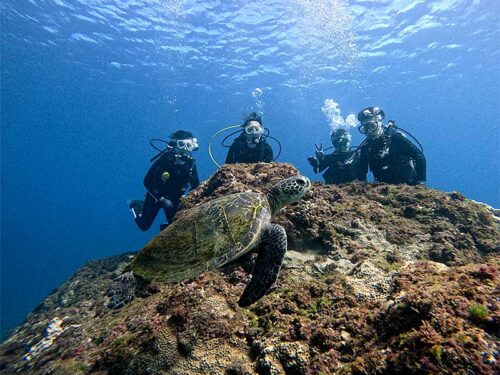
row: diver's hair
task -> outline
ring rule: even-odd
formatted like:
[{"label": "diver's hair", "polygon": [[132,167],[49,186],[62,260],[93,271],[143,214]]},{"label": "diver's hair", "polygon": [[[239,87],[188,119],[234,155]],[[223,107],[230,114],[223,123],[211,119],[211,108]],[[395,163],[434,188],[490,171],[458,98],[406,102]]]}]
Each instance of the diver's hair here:
[{"label": "diver's hair", "polygon": [[194,136],[191,132],[184,130],[178,130],[170,134],[170,139],[175,140],[183,139],[187,139],[194,138]]},{"label": "diver's hair", "polygon": [[[380,107],[376,106],[371,106],[365,108],[358,113],[357,117],[358,121],[362,121],[364,118],[369,117],[375,117],[380,114],[381,119],[379,120],[383,120],[385,117],[385,113]],[[366,116],[364,111],[368,111],[371,115]]]},{"label": "diver's hair", "polygon": [[331,137],[336,137],[342,134],[349,134],[349,131],[346,129],[342,128],[338,128],[331,132]]},{"label": "diver's hair", "polygon": [[245,127],[249,122],[253,121],[257,121],[262,126],[263,126],[262,119],[262,117],[255,112],[251,112],[251,113],[244,117],[244,122],[242,126],[243,127]]}]

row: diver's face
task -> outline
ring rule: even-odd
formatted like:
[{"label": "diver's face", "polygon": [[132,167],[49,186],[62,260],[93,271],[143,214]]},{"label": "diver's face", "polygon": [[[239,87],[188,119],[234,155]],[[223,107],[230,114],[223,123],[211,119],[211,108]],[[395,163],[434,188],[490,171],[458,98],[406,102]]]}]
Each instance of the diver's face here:
[{"label": "diver's face", "polygon": [[250,121],[244,128],[245,133],[249,135],[262,135],[264,130],[262,126],[259,122],[255,121]]},{"label": "diver's face", "polygon": [[260,139],[263,133],[264,133],[264,129],[260,123],[256,121],[250,121],[244,128],[244,133],[247,143],[248,146],[252,148],[256,146],[256,144],[260,142]]},{"label": "diver's face", "polygon": [[371,119],[371,120],[364,122],[363,123],[360,127],[360,131],[362,134],[366,134],[367,138],[374,139],[378,138],[383,134],[383,130],[382,123],[376,119]]},{"label": "diver's face", "polygon": [[189,138],[187,139],[183,139],[175,140],[175,145],[174,147],[176,155],[178,155],[191,156],[192,152],[197,150],[198,148],[197,138]]},{"label": "diver's face", "polygon": [[348,149],[349,149],[350,145],[351,138],[350,134],[346,133],[336,136],[332,136],[332,143],[335,148],[336,149],[344,151]]}]

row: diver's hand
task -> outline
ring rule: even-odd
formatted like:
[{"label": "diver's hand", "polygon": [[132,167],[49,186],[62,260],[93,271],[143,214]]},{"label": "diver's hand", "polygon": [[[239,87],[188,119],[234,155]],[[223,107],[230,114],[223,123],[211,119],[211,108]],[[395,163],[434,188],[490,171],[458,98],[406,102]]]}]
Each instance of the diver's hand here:
[{"label": "diver's hand", "polygon": [[163,207],[167,209],[172,209],[173,207],[173,203],[168,199],[164,197],[161,197],[159,200],[159,201],[162,206]]},{"label": "diver's hand", "polygon": [[307,158],[308,161],[313,168],[314,173],[318,173],[319,169],[319,162],[317,158],[312,156]]},{"label": "diver's hand", "polygon": [[323,148],[323,144],[321,142],[320,145],[315,144],[316,150],[315,155],[316,153],[316,157],[319,161],[323,160],[325,156]]}]

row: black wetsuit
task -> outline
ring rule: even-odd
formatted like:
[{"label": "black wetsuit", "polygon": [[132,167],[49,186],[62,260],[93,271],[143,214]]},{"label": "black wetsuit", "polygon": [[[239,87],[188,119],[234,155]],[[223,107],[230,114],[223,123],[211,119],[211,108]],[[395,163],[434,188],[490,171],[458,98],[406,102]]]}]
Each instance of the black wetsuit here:
[{"label": "black wetsuit", "polygon": [[236,163],[248,163],[269,162],[273,162],[273,151],[271,147],[264,138],[261,137],[260,141],[255,148],[251,148],[247,146],[245,137],[246,136],[242,135],[235,139],[230,148],[227,155],[225,163],[227,164]]},{"label": "black wetsuit", "polygon": [[407,137],[400,132],[392,130],[386,131],[381,137],[374,139],[368,139],[364,146],[362,146],[360,156],[360,175],[363,180],[366,180],[366,175],[369,167],[373,174],[376,181],[394,184],[406,183],[407,184],[414,184],[426,181],[426,159],[421,150],[414,145]]},{"label": "black wetsuit", "polygon": [[354,150],[344,152],[342,151],[336,151],[333,153],[325,156],[319,163],[319,168],[316,172],[321,172],[327,169],[323,176],[326,184],[338,184],[347,183],[359,179],[358,159],[355,154]]},{"label": "black wetsuit", "polygon": [[[144,231],[150,228],[160,208],[163,208],[169,224],[171,223],[175,214],[179,207],[181,197],[189,188],[194,189],[199,185],[199,179],[194,158],[185,157],[185,164],[177,164],[175,156],[172,152],[167,152],[157,160],[153,164],[146,175],[144,181],[144,185],[147,190],[141,214],[135,220],[140,229]],[[161,177],[165,171],[171,175],[166,181],[162,181]]]}]

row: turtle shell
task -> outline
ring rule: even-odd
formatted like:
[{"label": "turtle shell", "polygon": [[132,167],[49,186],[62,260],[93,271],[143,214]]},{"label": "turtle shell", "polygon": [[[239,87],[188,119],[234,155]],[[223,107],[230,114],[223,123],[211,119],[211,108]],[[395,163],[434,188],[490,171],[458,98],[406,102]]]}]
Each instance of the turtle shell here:
[{"label": "turtle shell", "polygon": [[157,281],[170,282],[188,280],[208,270],[221,266],[230,261],[235,259],[249,251],[258,244],[263,225],[270,222],[271,212],[266,196],[253,192],[245,192],[229,195],[216,199],[179,213],[175,221],[146,245],[132,261],[130,268],[134,273],[148,281]]}]

